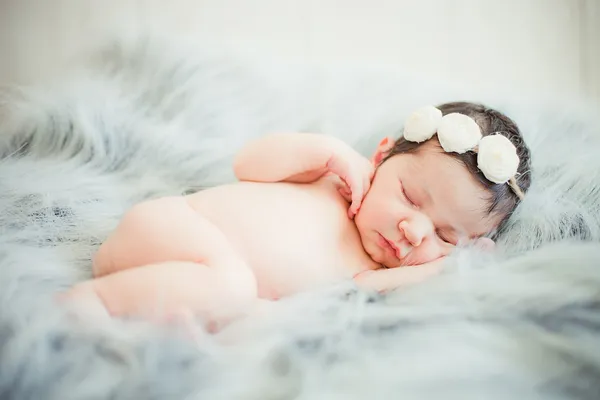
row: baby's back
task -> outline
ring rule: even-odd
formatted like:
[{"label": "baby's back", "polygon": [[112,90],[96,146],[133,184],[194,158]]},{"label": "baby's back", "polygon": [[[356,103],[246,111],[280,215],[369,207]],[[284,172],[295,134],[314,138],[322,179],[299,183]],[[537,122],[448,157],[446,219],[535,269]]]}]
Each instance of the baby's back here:
[{"label": "baby's back", "polygon": [[280,297],[336,280],[348,278],[361,271],[376,266],[363,250],[355,225],[347,216],[348,203],[338,194],[333,183],[327,178],[313,184],[267,183],[241,182],[209,189],[190,195],[188,199],[194,208],[220,228],[240,254],[255,272],[259,283],[259,290],[263,297]]}]

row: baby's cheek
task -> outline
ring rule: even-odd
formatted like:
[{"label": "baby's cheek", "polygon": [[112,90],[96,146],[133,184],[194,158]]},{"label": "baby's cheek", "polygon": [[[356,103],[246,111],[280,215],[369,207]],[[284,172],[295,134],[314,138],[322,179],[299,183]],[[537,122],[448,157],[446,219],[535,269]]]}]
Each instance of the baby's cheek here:
[{"label": "baby's cheek", "polygon": [[425,243],[417,248],[419,264],[427,263],[448,255],[452,252],[453,246],[445,244],[441,244],[429,242],[430,243]]},{"label": "baby's cheek", "polygon": [[381,215],[377,211],[377,207],[371,203],[367,203],[363,202],[360,207],[355,218],[355,223],[360,226],[368,225],[372,226],[373,225],[377,225],[381,219]]}]

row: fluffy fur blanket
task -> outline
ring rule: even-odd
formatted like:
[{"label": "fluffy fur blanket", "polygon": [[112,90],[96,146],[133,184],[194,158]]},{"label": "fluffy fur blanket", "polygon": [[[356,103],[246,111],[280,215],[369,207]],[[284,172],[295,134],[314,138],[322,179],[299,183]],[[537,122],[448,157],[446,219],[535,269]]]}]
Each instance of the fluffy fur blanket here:
[{"label": "fluffy fur blanket", "polygon": [[[581,107],[564,108],[512,100],[375,67],[338,66],[326,68],[223,55],[153,38],[111,41],[50,85],[2,90],[0,108],[0,399],[358,399],[598,399],[600,386],[600,127]],[[176,332],[131,321],[117,321],[109,325],[70,319],[51,301],[55,292],[90,276],[90,257],[130,205],[147,198],[196,190],[231,180],[230,161],[236,150],[250,137],[277,130],[325,132],[343,137],[368,154],[383,135],[398,134],[405,116],[419,105],[465,99],[485,102],[515,117],[533,151],[533,184],[531,194],[516,213],[495,254],[485,255],[471,250],[457,251],[444,275],[430,282],[384,296],[369,295],[344,284],[278,302],[272,316],[245,326],[244,340],[227,344],[202,334],[194,342]]]}]

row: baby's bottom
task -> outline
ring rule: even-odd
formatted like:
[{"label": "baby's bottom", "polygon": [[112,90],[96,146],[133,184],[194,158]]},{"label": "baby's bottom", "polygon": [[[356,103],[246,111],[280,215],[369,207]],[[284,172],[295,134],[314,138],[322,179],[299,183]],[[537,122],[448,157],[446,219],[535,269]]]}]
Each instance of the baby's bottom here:
[{"label": "baby's bottom", "polygon": [[158,322],[162,322],[193,315],[218,326],[224,325],[248,312],[257,300],[256,296],[254,276],[240,271],[217,268],[211,268],[201,264],[189,262],[165,262],[128,269],[77,284],[61,297],[63,301],[71,302],[83,311],[94,316],[106,317],[113,316],[117,317],[132,316]]}]

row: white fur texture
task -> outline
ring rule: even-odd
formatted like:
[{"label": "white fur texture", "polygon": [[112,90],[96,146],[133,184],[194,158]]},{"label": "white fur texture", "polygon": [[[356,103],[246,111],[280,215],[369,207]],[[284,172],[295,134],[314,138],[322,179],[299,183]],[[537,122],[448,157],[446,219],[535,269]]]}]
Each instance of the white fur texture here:
[{"label": "white fur texture", "polygon": [[[328,69],[225,56],[154,38],[112,41],[52,86],[4,89],[0,99],[0,399],[261,399],[597,399],[600,389],[600,132],[598,123],[578,107],[563,108],[512,100],[372,67],[340,66]],[[368,154],[382,136],[401,133],[403,119],[417,107],[452,100],[479,100],[510,114],[521,127],[533,152],[533,185],[530,194],[514,216],[494,255],[467,249],[457,252],[445,274],[431,282],[383,297],[358,292],[348,283],[276,303],[272,315],[246,325],[243,341],[227,345],[203,334],[193,342],[172,332],[129,321],[109,325],[70,319],[51,301],[55,292],[90,276],[90,256],[131,204],[146,198],[195,190],[234,179],[229,167],[232,154],[249,138],[273,130],[316,131],[342,136]]]}]

